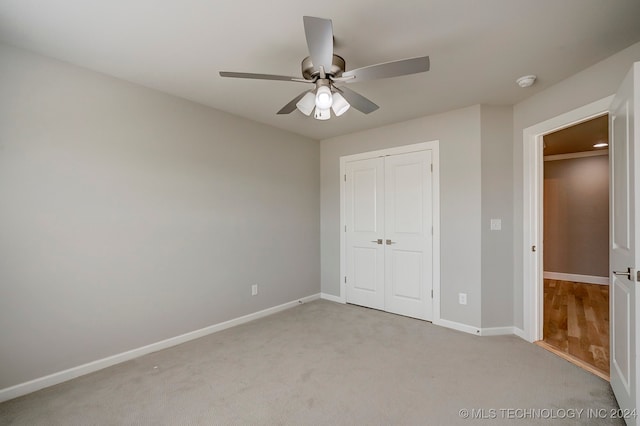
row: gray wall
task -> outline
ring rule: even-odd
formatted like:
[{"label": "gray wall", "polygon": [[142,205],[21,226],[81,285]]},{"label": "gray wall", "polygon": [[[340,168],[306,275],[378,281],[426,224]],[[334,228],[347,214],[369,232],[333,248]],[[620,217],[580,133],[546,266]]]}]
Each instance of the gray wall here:
[{"label": "gray wall", "polygon": [[[319,248],[319,143],[80,68],[0,45],[0,389],[309,295],[320,291]],[[256,283],[260,285],[259,295],[251,298],[250,285]]]},{"label": "gray wall", "polygon": [[523,225],[522,221],[523,213],[523,130],[528,127],[537,124],[615,93],[619,85],[634,61],[640,60],[640,43],[636,43],[628,48],[523,101],[514,106],[513,137],[514,144],[513,157],[513,167],[514,215],[517,219],[514,224],[514,325],[523,328],[523,281],[522,277],[523,269]]},{"label": "gray wall", "polygon": [[544,271],[592,276],[609,277],[609,167],[608,156],[600,156],[548,161],[544,162]]},{"label": "gray wall", "polygon": [[[430,116],[321,141],[321,259],[322,292],[339,296],[340,288],[339,263],[339,224],[340,220],[339,179],[339,157],[346,155],[434,140],[440,140],[441,288],[441,315],[443,319],[480,327],[481,293],[481,186],[480,106],[474,106],[442,114]],[[468,293],[468,306],[458,305],[458,292]]]},{"label": "gray wall", "polygon": [[[511,107],[499,107],[482,105],[481,110],[481,123],[482,199],[482,328],[493,327],[512,326],[513,320],[513,198],[512,186],[513,174],[512,159],[513,153],[512,132],[513,112]],[[490,229],[490,219],[501,219],[501,230],[497,231]]]}]

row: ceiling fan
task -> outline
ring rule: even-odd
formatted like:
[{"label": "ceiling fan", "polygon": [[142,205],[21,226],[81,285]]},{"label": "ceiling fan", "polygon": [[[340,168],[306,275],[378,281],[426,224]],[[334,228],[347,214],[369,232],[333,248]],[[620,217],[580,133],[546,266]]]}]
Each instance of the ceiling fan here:
[{"label": "ceiling fan", "polygon": [[413,74],[429,71],[430,63],[428,56],[399,60],[360,68],[348,71],[345,70],[345,60],[333,51],[333,38],[332,21],[328,19],[304,16],[303,20],[307,44],[310,55],[302,61],[302,78],[278,75],[221,71],[219,76],[226,77],[286,81],[290,81],[314,84],[315,87],[300,94],[281,109],[277,114],[288,114],[297,109],[308,116],[315,110],[314,117],[319,120],[326,120],[330,118],[332,109],[336,116],[340,116],[352,106],[363,113],[368,114],[380,108],[375,103],[345,86],[337,87],[336,84],[348,83]]}]

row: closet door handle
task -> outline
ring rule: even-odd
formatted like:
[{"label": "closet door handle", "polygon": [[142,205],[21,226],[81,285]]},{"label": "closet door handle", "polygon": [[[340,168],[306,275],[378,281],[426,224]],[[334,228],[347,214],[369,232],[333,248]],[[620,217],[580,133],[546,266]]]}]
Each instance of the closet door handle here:
[{"label": "closet door handle", "polygon": [[393,240],[387,239],[386,242],[387,246],[388,245],[396,244],[396,242],[391,241]]},{"label": "closet door handle", "polygon": [[627,272],[619,271],[613,271],[612,270],[613,274],[621,276],[626,276],[631,280],[632,278],[631,267],[627,268]]},{"label": "closet door handle", "polygon": [[383,244],[383,240],[382,239],[379,239],[371,241],[372,243]]}]

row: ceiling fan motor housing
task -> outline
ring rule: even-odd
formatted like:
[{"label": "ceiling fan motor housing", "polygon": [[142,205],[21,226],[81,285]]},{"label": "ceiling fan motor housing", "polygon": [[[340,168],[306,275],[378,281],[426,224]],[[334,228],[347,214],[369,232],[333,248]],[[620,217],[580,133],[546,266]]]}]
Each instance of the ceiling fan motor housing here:
[{"label": "ceiling fan motor housing", "polygon": [[[304,79],[314,81],[320,74],[319,70],[316,70],[311,60],[311,57],[306,57],[302,62],[301,66]],[[334,77],[340,77],[345,69],[345,61],[340,55],[333,54],[331,70],[325,70],[325,73]]]}]

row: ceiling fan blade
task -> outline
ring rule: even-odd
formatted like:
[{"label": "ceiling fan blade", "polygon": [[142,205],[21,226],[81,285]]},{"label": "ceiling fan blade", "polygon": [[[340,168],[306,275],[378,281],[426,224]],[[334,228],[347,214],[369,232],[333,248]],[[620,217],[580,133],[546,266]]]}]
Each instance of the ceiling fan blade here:
[{"label": "ceiling fan blade", "polygon": [[347,82],[354,82],[393,77],[425,72],[429,70],[430,66],[430,61],[428,56],[389,62],[360,68],[348,71],[342,74],[343,77],[355,77]]},{"label": "ceiling fan blade", "polygon": [[292,100],[287,104],[280,110],[276,113],[279,114],[289,114],[295,110],[296,109],[296,105],[307,93],[313,91],[311,90],[302,93]]},{"label": "ceiling fan blade", "polygon": [[297,77],[283,76],[279,75],[263,74],[250,73],[234,72],[230,72],[222,71],[219,73],[221,77],[229,77],[238,78],[253,79],[268,80],[291,81],[300,81],[301,79]]},{"label": "ceiling fan blade", "polygon": [[378,109],[380,107],[368,99],[354,91],[349,89],[345,87],[341,87],[336,89],[338,90],[351,106],[365,114],[368,114]]},{"label": "ceiling fan blade", "polygon": [[303,19],[307,44],[311,59],[315,69],[319,71],[321,66],[324,67],[324,72],[330,72],[333,61],[333,39],[332,20],[308,16],[304,16]]}]

